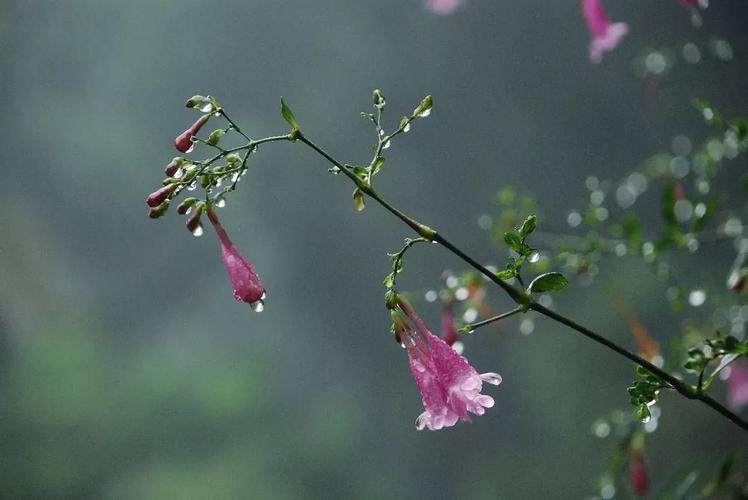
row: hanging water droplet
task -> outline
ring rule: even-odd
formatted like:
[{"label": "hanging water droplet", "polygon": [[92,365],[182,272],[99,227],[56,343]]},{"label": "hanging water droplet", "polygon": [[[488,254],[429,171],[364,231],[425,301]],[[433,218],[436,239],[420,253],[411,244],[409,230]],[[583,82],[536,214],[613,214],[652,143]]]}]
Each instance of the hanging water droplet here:
[{"label": "hanging water droplet", "polygon": [[390,147],[391,143],[389,140],[385,142],[382,148],[383,149],[388,149]]},{"label": "hanging water droplet", "polygon": [[535,263],[539,261],[541,256],[540,253],[541,252],[536,251],[532,253],[529,255],[528,260],[530,263]]},{"label": "hanging water droplet", "polygon": [[407,123],[403,128],[403,132],[406,133],[410,131],[411,127],[410,123]]},{"label": "hanging water droplet", "polygon": [[429,116],[431,112],[431,109],[427,109],[423,111],[419,114],[419,117],[424,118]]},{"label": "hanging water droplet", "polygon": [[198,224],[192,231],[193,236],[197,237],[201,236],[204,232],[202,225],[203,224]]},{"label": "hanging water droplet", "polygon": [[185,151],[184,152],[188,154],[192,152],[194,150],[195,144],[196,143],[192,142],[188,149]]},{"label": "hanging water droplet", "polygon": [[197,181],[195,180],[190,183],[187,189],[190,191],[194,191],[196,189],[197,185]]},{"label": "hanging water droplet", "polygon": [[184,215],[188,215],[192,212],[192,208],[194,207],[191,206],[187,208],[184,214]]},{"label": "hanging water droplet", "polygon": [[180,166],[176,171],[173,176],[174,178],[181,179],[184,175],[185,172],[184,171]]},{"label": "hanging water droplet", "polygon": [[232,175],[231,180],[233,182],[238,182],[238,181],[240,178],[241,177],[240,172],[236,172]]},{"label": "hanging water droplet", "polygon": [[217,207],[222,208],[226,206],[226,202],[225,198],[221,198],[217,201],[216,205]]},{"label": "hanging water droplet", "polygon": [[262,312],[264,309],[264,301],[261,299],[257,300],[257,301],[249,303],[250,308],[255,312]]},{"label": "hanging water droplet", "polygon": [[[201,103],[198,107],[199,110],[205,113],[213,111],[213,104],[209,101],[206,100]],[[217,116],[221,113],[216,113]]]}]

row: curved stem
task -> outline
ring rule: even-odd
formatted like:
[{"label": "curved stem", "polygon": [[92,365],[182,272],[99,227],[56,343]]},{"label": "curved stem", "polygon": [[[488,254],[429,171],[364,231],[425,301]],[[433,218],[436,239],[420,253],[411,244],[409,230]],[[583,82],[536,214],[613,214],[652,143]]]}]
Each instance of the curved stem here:
[{"label": "curved stem", "polygon": [[512,316],[519,313],[526,312],[526,308],[524,307],[520,306],[516,308],[475,323],[470,323],[461,328],[461,333],[472,333],[476,329],[485,326],[494,322],[502,320]]},{"label": "curved stem", "polygon": [[440,244],[499,286],[519,305],[518,310],[531,309],[574,330],[643,367],[667,383],[675,390],[686,398],[700,401],[724,416],[747,432],[748,423],[707,395],[697,393],[687,384],[648,361],[612,341],[532,300],[524,291],[514,288],[456,246],[435,230],[415,220],[380,197],[369,185],[364,183],[344,165],[299,132],[297,138],[336,166],[356,184],[359,189],[405,223],[422,237]]}]

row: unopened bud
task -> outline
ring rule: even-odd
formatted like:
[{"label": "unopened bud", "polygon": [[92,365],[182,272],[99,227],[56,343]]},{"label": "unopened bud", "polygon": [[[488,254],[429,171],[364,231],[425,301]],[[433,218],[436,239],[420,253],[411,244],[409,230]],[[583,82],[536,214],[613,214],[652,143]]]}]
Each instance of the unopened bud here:
[{"label": "unopened bud", "polygon": [[207,188],[210,186],[211,182],[211,177],[208,175],[202,174],[199,178],[199,182],[202,188]]},{"label": "unopened bud", "polygon": [[375,89],[372,94],[373,102],[375,107],[379,109],[383,109],[386,104],[386,100],[384,96],[381,91],[382,90],[376,89]]},{"label": "unopened bud", "polygon": [[629,458],[629,475],[631,490],[637,495],[646,495],[648,488],[648,474],[644,462],[643,452],[638,450],[631,450]]},{"label": "unopened bud", "polygon": [[162,204],[169,197],[176,187],[176,184],[170,184],[163,187],[152,193],[147,197],[146,202],[149,207],[156,207]]},{"label": "unopened bud", "polygon": [[180,157],[176,157],[166,166],[164,171],[166,176],[173,177],[177,172],[179,168],[185,160],[184,158]]},{"label": "unopened bud", "polygon": [[202,232],[201,216],[203,212],[204,208],[204,203],[199,203],[195,208],[194,214],[188,219],[186,223],[186,227],[193,235],[198,236],[202,235],[203,231]]},{"label": "unopened bud", "polygon": [[177,150],[186,153],[192,150],[193,144],[192,139],[208,120],[211,114],[205,114],[200,117],[191,127],[181,134],[175,139],[175,146]]},{"label": "unopened bud", "polygon": [[186,215],[189,211],[195,204],[198,201],[197,198],[191,197],[183,200],[178,206],[176,210],[178,214],[182,215]]},{"label": "unopened bud", "polygon": [[148,214],[150,218],[155,219],[160,217],[164,215],[168,209],[170,204],[170,200],[166,200],[158,206],[149,208],[149,214]]},{"label": "unopened bud", "polygon": [[432,95],[427,95],[421,102],[417,108],[413,111],[413,116],[420,117],[424,118],[430,115],[433,103]]},{"label": "unopened bud", "polygon": [[365,209],[364,195],[360,189],[356,188],[353,192],[352,196],[354,201],[354,205],[357,211],[361,212]]}]

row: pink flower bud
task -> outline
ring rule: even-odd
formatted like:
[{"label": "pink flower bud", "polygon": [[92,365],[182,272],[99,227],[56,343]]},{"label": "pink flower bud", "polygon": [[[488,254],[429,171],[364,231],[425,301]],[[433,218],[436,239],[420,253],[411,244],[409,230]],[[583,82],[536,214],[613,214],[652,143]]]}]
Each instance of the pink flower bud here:
[{"label": "pink flower bud", "polygon": [[149,207],[156,207],[162,204],[170,195],[174,190],[176,188],[176,184],[170,184],[163,187],[152,193],[147,197],[146,202]]},{"label": "pink flower bud", "polygon": [[730,371],[727,381],[727,398],[728,406],[735,411],[739,411],[748,404],[748,366],[741,360],[732,363],[729,367]]},{"label": "pink flower bud", "polygon": [[264,308],[265,290],[257,274],[250,263],[240,254],[231,241],[219,221],[215,212],[211,207],[207,207],[207,214],[221,242],[223,260],[234,289],[234,297],[238,300],[249,304],[252,309],[259,312]]},{"label": "pink flower bud", "polygon": [[597,63],[601,62],[603,53],[614,49],[628,32],[628,25],[624,23],[612,23],[609,19],[605,11],[601,0],[582,0],[582,10],[590,32],[592,36],[592,40],[589,47],[589,52],[590,58],[593,63]]},{"label": "pink flower bud", "polygon": [[164,172],[167,177],[173,177],[176,173],[181,165],[184,161],[184,158],[179,157],[175,157],[165,168]]},{"label": "pink flower bud", "polygon": [[187,152],[193,147],[192,139],[199,131],[208,120],[210,116],[208,113],[200,117],[193,125],[175,139],[175,148],[181,152]]},{"label": "pink flower bud", "polygon": [[454,13],[458,8],[464,4],[466,0],[425,0],[425,4],[426,8],[432,12],[441,15],[448,15]]}]

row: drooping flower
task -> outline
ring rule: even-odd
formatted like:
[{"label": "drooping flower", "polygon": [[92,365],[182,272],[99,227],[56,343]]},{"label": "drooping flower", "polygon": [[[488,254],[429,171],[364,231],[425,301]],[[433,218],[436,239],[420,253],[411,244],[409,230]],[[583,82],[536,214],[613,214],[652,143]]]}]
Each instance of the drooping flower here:
[{"label": "drooping flower", "polygon": [[234,289],[234,297],[238,300],[249,304],[252,309],[259,312],[264,308],[264,301],[266,293],[259,277],[252,266],[239,252],[232,243],[217,217],[212,207],[208,207],[205,211],[221,242],[223,260]]},{"label": "drooping flower", "polygon": [[734,410],[738,411],[748,404],[748,368],[743,361],[735,361],[730,366],[730,373],[727,379],[727,398],[728,406]]},{"label": "drooping flower", "polygon": [[590,60],[594,63],[598,63],[602,61],[602,57],[604,52],[614,49],[628,32],[629,28],[626,23],[612,23],[608,17],[601,0],[582,0],[582,7],[583,13],[592,37],[589,47]]},{"label": "drooping flower", "polygon": [[442,15],[448,15],[453,13],[464,4],[466,3],[466,0],[425,0],[425,5],[428,10],[437,14]]},{"label": "drooping flower", "polygon": [[[469,412],[478,415],[484,415],[485,409],[494,406],[494,399],[487,395],[481,394],[482,382],[497,385],[501,382],[501,376],[496,373],[478,374],[465,358],[459,354],[444,341],[431,333],[421,319],[404,299],[398,297],[399,310],[392,310],[393,321],[400,340],[408,355],[410,367],[422,398],[425,411],[416,418],[416,430],[426,429],[437,430],[455,425],[459,420],[470,421]],[[414,330],[399,311],[405,314],[415,326]]]},{"label": "drooping flower", "polygon": [[205,114],[200,117],[191,127],[186,130],[175,139],[175,146],[177,150],[184,153],[189,152],[193,146],[192,138],[197,134],[204,124],[208,121],[210,114]]}]

